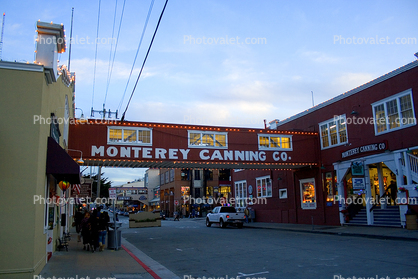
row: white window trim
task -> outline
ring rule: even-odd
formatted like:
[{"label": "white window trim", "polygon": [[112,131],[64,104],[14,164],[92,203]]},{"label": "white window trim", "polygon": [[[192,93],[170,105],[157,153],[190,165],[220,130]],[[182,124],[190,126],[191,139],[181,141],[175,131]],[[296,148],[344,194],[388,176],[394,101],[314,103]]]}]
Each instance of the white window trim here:
[{"label": "white window trim", "polygon": [[[237,208],[241,208],[245,208],[247,206],[248,194],[247,181],[245,180],[242,180],[234,182],[235,192],[235,203],[237,206]],[[244,184],[246,185],[241,186],[246,188],[246,195],[245,197],[241,196],[237,196],[237,188],[239,184]],[[241,206],[239,207],[238,206],[240,200],[241,200],[245,201],[243,202],[244,206],[242,207]]]},{"label": "white window trim", "polygon": [[[191,148],[195,148],[214,149],[227,149],[228,147],[228,132],[220,132],[212,131],[192,130],[188,130],[188,147]],[[198,145],[191,145],[190,142],[190,133],[211,134],[225,135],[225,146],[216,146]]]},{"label": "white window trim", "polygon": [[[317,207],[317,190],[314,178],[308,178],[310,179],[305,179],[299,180],[300,184],[300,190],[301,208],[304,209],[308,210],[312,209],[316,209]],[[306,182],[311,183],[314,185],[315,193],[315,202],[313,203],[304,203],[303,200],[303,196],[302,183],[308,183]],[[307,207],[303,205],[310,204],[314,205],[311,207]]]},{"label": "white window trim", "polygon": [[[327,120],[322,122],[318,124],[319,130],[320,142],[321,146],[321,150],[323,150],[335,147],[344,145],[348,143],[348,128],[346,114],[343,114]],[[335,121],[337,126],[337,132],[338,144],[331,145],[331,140],[328,123],[332,121]],[[341,119],[342,117],[344,118],[346,122],[345,121],[346,132],[346,136],[347,140],[344,142],[340,142],[340,135],[339,133],[337,121]],[[328,128],[328,137],[329,143],[330,145],[326,147],[323,147],[322,137],[321,126],[323,125],[326,124]]]},{"label": "white window trim", "polygon": [[[257,193],[256,197],[257,199],[262,198],[268,198],[272,197],[273,193],[273,189],[272,180],[270,176],[271,175],[266,175],[268,176],[257,177],[256,180],[256,193]],[[267,178],[269,178],[271,186],[271,195],[269,195],[263,196],[262,189],[261,191],[261,195],[259,198],[258,193],[258,183],[257,185],[258,180],[262,180]],[[267,189],[266,190],[267,192]]]},{"label": "white window trim", "polygon": [[[121,145],[140,146],[152,146],[153,139],[152,134],[152,128],[139,127],[135,127],[123,126],[124,127],[118,126],[108,126],[107,133],[107,144],[112,145]],[[122,142],[116,142],[110,141],[109,136],[109,130],[112,129],[130,130],[145,131],[149,131],[150,133],[150,143],[141,143],[135,142],[137,143],[127,142],[123,142],[124,135],[124,132],[122,132]]]},{"label": "white window trim", "polygon": [[[258,149],[261,150],[271,150],[288,151],[293,151],[292,135],[274,134],[258,134]],[[263,137],[268,137],[268,138],[272,137],[289,138],[290,146],[290,148],[274,147],[270,147],[260,146],[260,139],[261,135]],[[282,147],[282,143],[280,140],[280,144]]]},{"label": "white window trim", "polygon": [[287,193],[287,189],[285,188],[283,189],[279,189],[279,199],[287,199],[288,197]]},{"label": "white window trim", "polygon": [[[414,102],[413,98],[412,89],[408,89],[406,90],[386,98],[378,101],[371,104],[372,108],[372,112],[374,121],[374,128],[375,136],[384,134],[388,133],[402,129],[414,126],[416,125],[416,120],[414,106]],[[386,122],[387,128],[386,130],[381,132],[377,132],[376,119],[375,111],[375,107],[380,105],[382,104],[384,105],[386,121],[388,117],[387,111],[386,102],[396,99],[397,101],[398,110],[398,114],[399,116],[401,112],[399,99],[404,96],[407,96],[405,95],[410,95],[411,99],[412,110],[413,116],[415,120],[415,123],[409,124],[404,125],[401,120],[400,125],[400,126],[395,128],[389,129],[388,126],[388,121]]]}]

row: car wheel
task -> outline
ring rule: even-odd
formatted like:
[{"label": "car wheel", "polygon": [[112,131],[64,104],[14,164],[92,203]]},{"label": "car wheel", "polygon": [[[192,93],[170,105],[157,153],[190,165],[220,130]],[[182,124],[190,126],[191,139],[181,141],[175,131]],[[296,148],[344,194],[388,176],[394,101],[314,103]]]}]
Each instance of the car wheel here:
[{"label": "car wheel", "polygon": [[207,217],[206,221],[206,225],[207,227],[211,227],[211,223],[212,224]]},{"label": "car wheel", "polygon": [[220,219],[220,223],[219,223],[221,228],[225,228],[226,226],[226,225],[223,220],[224,219]]}]

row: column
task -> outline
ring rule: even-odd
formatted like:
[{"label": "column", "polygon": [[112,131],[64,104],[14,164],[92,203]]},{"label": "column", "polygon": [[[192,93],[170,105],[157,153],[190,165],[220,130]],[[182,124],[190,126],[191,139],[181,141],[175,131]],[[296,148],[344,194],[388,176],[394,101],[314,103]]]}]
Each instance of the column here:
[{"label": "column", "polygon": [[369,169],[368,165],[365,164],[364,167],[365,180],[366,192],[366,204],[367,224],[369,225],[373,225],[374,221],[373,211],[370,211],[373,205],[372,200],[370,178]]},{"label": "column", "polygon": [[[378,177],[380,193],[379,198],[380,196],[381,209],[386,209],[387,207],[387,203],[388,199],[382,199],[382,197],[385,193],[384,183],[383,179],[382,164],[383,163],[378,163],[377,166]],[[379,201],[374,201],[377,202]]]}]

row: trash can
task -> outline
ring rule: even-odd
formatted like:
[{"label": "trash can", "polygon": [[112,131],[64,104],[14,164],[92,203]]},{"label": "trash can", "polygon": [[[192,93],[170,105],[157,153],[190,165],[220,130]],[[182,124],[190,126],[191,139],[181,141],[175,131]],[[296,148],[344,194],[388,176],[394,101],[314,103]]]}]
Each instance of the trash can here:
[{"label": "trash can", "polygon": [[115,243],[115,230],[111,228],[109,228],[108,235],[108,246],[107,244],[108,249],[119,249],[121,246],[121,230],[117,229],[116,230],[116,239],[117,243]]},{"label": "trash can", "polygon": [[[119,229],[122,225],[122,223],[120,222],[116,222],[116,232],[115,229],[115,223],[113,222],[109,222],[108,224],[109,228],[108,235],[108,246],[107,244],[108,249],[119,249],[121,246],[121,230]],[[118,243],[115,243],[115,232],[116,234],[116,242]]]}]

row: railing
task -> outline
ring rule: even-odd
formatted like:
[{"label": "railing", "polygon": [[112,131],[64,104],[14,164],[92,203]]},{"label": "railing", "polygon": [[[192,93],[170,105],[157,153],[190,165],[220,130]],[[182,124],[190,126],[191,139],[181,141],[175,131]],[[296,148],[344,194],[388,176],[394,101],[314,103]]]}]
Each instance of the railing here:
[{"label": "railing", "polygon": [[410,170],[415,174],[418,174],[418,157],[417,157],[413,155],[408,153],[407,156],[407,157],[409,161],[410,166]]},{"label": "railing", "polygon": [[[379,197],[378,201],[380,201],[383,199],[381,198],[388,200],[386,197],[388,197],[388,192],[386,189],[385,192],[381,197]],[[381,206],[380,202],[375,202],[373,206],[371,207],[369,211],[372,212],[377,206]]]}]

